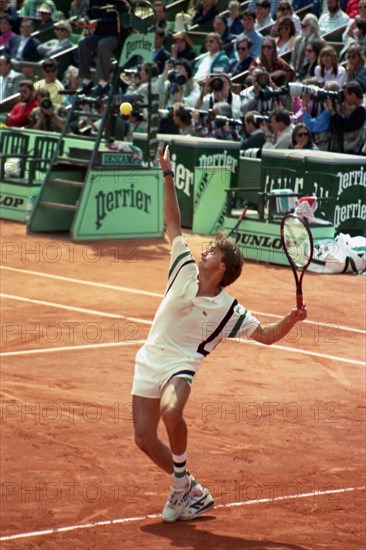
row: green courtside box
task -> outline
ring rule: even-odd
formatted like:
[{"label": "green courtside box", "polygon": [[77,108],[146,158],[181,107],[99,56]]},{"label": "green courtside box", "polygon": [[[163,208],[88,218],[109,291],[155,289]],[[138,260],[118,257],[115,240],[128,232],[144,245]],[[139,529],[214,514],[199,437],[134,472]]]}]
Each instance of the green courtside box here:
[{"label": "green courtside box", "polygon": [[[192,228],[193,224],[195,168],[206,169],[224,169],[229,171],[231,176],[228,187],[235,185],[239,162],[240,146],[240,142],[185,136],[158,134],[157,138],[160,146],[164,147],[168,143],[171,148],[171,158],[173,169],[175,173],[175,182],[178,200],[181,211],[182,226],[186,228]],[[133,144],[142,149],[145,159],[147,158],[146,153],[147,135],[137,133],[133,135]],[[224,208],[225,200],[220,207]]]},{"label": "green courtside box", "polygon": [[263,150],[262,155],[261,178],[261,186],[266,193],[274,189],[288,188],[302,195],[313,195],[318,198],[329,197],[334,198],[333,219],[328,220],[334,223],[336,233],[348,233],[355,236],[366,236],[366,158],[361,156],[308,150]]}]

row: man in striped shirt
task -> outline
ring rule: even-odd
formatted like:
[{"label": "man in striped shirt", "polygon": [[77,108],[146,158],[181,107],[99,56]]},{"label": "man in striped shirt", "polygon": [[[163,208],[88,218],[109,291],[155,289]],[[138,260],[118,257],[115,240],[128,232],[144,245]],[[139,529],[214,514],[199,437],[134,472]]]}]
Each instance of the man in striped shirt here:
[{"label": "man in striped shirt", "polygon": [[[187,428],[183,415],[183,411],[189,397],[192,382],[203,359],[225,338],[251,338],[264,344],[271,344],[283,338],[297,322],[306,318],[306,308],[294,309],[279,322],[262,324],[244,307],[225,291],[225,287],[231,284],[240,276],[244,260],[236,243],[221,233],[202,255],[198,266],[182,236],[179,211],[170,159],[169,146],[163,152],[159,148],[159,159],[164,178],[164,216],[167,233],[172,245],[172,252],[166,292],[156,314],[146,342],[136,355],[135,373],[132,391],[133,399],[133,413],[136,443],[149,457],[153,462],[166,472],[173,475],[173,486],[162,513],[162,520],[170,522],[193,519],[212,507],[214,503],[212,495],[196,481],[186,468]],[[169,437],[170,449],[158,439],[157,430],[160,417],[164,423]]]}]

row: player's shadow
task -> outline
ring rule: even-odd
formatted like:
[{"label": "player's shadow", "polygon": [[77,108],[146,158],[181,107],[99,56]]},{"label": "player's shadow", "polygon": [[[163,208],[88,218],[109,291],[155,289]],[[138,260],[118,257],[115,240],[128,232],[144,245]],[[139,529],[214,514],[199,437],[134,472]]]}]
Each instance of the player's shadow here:
[{"label": "player's shadow", "polygon": [[[198,518],[191,522],[175,522],[171,524],[167,523],[152,523],[141,527],[141,531],[145,532],[164,539],[170,539],[172,548],[187,548],[188,545],[195,550],[307,550],[306,548],[298,545],[272,541],[267,540],[263,541],[250,540],[246,537],[214,534],[208,529],[203,529],[204,524],[215,518],[211,516],[207,516],[204,518]],[[245,532],[245,522],[240,528]]]}]

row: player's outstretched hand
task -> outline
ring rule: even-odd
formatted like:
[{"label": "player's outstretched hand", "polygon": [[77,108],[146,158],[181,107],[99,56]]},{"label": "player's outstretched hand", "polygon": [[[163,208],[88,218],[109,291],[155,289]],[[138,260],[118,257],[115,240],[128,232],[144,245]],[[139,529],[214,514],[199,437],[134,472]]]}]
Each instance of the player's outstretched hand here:
[{"label": "player's outstretched hand", "polygon": [[307,317],[307,313],[306,306],[304,303],[303,306],[300,308],[296,308],[296,307],[291,311],[291,315],[292,319],[296,322],[305,320]]},{"label": "player's outstretched hand", "polygon": [[158,155],[160,166],[162,170],[162,171],[171,170],[170,151],[169,146],[168,144],[165,148],[164,155],[161,147],[158,148]]}]

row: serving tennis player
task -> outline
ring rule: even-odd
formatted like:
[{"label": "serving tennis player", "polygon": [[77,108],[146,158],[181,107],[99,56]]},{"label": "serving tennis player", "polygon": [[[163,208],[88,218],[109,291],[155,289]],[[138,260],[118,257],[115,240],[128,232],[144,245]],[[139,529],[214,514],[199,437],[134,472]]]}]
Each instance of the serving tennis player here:
[{"label": "serving tennis player", "polygon": [[[174,174],[171,166],[169,146],[163,152],[160,147],[158,151],[160,165],[164,176],[164,217],[166,230],[172,246],[170,266],[166,291],[163,299],[157,311],[147,340],[137,353],[132,391],[133,399],[133,415],[136,445],[161,469],[172,476],[171,490],[162,512],[162,521],[192,520],[214,506],[214,499],[208,490],[201,485],[187,469],[187,427],[183,414],[195,376],[202,361],[219,343],[223,338],[250,338],[258,342],[269,345],[283,338],[297,322],[305,319],[307,315],[305,305],[294,309],[277,323],[261,323],[243,306],[225,291],[225,287],[231,284],[240,276],[244,260],[240,250],[234,241],[222,233],[218,233],[213,243],[203,252],[197,265],[182,235],[179,209],[174,182]],[[167,431],[170,448],[160,441],[156,432],[161,417]]]}]

